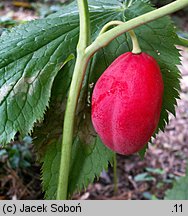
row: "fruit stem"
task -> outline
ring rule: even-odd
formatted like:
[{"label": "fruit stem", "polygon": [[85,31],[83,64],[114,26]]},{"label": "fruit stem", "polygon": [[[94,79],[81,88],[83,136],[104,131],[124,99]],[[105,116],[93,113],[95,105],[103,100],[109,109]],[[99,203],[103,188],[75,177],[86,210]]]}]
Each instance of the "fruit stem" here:
[{"label": "fruit stem", "polygon": [[[139,54],[141,53],[141,49],[137,38],[135,32],[132,30],[128,31],[128,32],[130,35],[132,42],[133,48],[132,53],[135,54]],[[111,21],[109,22],[105,25],[104,26],[101,30],[99,34],[100,35],[101,35],[107,31],[109,27],[116,25],[120,25],[125,23],[124,22],[117,20],[113,20],[115,21]]]},{"label": "fruit stem", "polygon": [[133,30],[129,30],[131,31],[128,31],[130,35],[132,42],[133,50],[132,48],[132,53],[135,54],[140,54],[141,53],[141,49],[136,35],[134,31]]}]

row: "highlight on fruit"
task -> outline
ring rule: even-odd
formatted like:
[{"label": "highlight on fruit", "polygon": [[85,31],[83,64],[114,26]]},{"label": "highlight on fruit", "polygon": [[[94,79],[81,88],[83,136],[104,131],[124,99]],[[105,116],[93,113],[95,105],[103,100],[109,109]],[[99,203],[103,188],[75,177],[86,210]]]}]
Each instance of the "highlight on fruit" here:
[{"label": "highlight on fruit", "polygon": [[158,64],[153,57],[143,52],[139,54],[135,54],[131,52],[127,52],[118,57],[104,72],[98,80],[94,88],[92,99],[92,122],[95,129],[102,141],[107,147],[120,154],[128,155],[135,153],[142,149],[148,142],[157,128],[161,111],[164,85],[161,72]]}]

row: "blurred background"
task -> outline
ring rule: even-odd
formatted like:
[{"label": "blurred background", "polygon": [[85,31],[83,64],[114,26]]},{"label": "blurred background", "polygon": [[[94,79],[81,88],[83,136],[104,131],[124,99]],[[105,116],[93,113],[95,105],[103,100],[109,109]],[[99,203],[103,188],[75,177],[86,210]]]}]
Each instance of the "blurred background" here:
[{"label": "blurred background", "polygon": [[[188,185],[188,177],[186,177],[186,167],[188,156],[188,65],[188,48],[182,47],[177,47],[181,50],[182,58],[181,56],[182,65],[178,66],[182,74],[181,87],[181,100],[178,101],[178,105],[176,109],[176,118],[170,115],[170,123],[166,128],[165,133],[160,133],[155,140],[148,151],[144,160],[141,160],[139,156],[133,155],[128,157],[117,155],[118,192],[114,192],[114,187],[113,168],[109,167],[109,170],[102,172],[100,178],[90,185],[87,190],[74,195],[73,199],[149,199],[165,199],[167,191],[172,188],[177,187],[177,181],[183,182]],[[40,165],[36,161],[36,157],[32,145],[32,138],[28,135],[22,140],[18,135],[15,141],[9,144],[6,148],[0,149],[0,200],[5,199],[43,199],[43,195],[41,187],[40,172]],[[39,0],[11,1],[7,0],[5,1],[0,1],[0,34],[6,29],[21,24],[30,20],[42,18],[61,9],[68,2],[65,0],[50,0]],[[188,8],[173,15],[172,18],[177,27],[176,31],[182,36],[188,38]],[[173,1],[169,0],[152,0],[152,2],[157,8]],[[184,193],[185,189],[181,193]]]}]

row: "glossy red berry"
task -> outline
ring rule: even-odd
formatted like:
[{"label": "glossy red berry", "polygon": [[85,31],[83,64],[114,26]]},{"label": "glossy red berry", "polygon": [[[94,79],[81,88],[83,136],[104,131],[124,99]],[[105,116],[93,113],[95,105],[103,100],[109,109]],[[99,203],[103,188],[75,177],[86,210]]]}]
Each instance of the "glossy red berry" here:
[{"label": "glossy red berry", "polygon": [[116,59],[105,71],[98,80],[94,88],[92,99],[92,121],[94,127],[104,144],[114,151],[121,154],[128,155],[136,152],[142,149],[144,146],[150,139],[157,127],[159,120],[161,111],[163,94],[163,81],[159,66],[154,58],[145,53],[138,54],[134,54],[130,52],[127,52]]}]

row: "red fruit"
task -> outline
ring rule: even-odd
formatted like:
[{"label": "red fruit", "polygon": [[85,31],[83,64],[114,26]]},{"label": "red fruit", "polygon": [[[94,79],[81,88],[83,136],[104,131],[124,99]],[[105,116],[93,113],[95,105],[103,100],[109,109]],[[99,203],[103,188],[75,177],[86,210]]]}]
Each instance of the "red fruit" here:
[{"label": "red fruit", "polygon": [[94,88],[92,99],[92,120],[94,127],[104,144],[114,151],[121,154],[128,155],[136,152],[142,149],[147,142],[148,142],[155,131],[159,121],[162,104],[163,90],[164,87],[161,73],[158,65],[154,58],[145,53],[135,54],[128,52],[118,57],[105,71],[98,80]]}]

